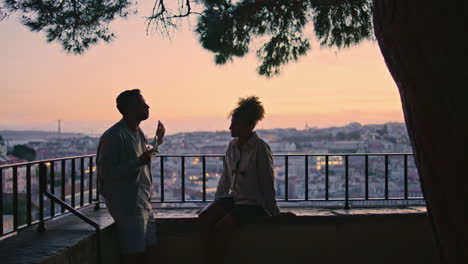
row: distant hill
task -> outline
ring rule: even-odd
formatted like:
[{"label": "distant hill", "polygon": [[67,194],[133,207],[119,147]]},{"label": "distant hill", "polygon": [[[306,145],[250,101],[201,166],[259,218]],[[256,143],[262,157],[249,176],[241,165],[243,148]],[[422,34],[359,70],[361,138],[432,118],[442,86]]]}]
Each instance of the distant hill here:
[{"label": "distant hill", "polygon": [[[286,141],[300,143],[298,142],[316,141],[355,140],[382,139],[390,136],[394,136],[407,138],[406,127],[404,123],[395,122],[391,122],[380,124],[369,124],[363,125],[354,122],[344,126],[337,126],[321,128],[311,128],[300,130],[293,128],[262,129],[257,131],[271,141]],[[0,135],[6,140],[9,145],[22,144],[35,141],[48,141],[52,139],[57,139],[59,136],[57,132],[32,130],[0,130]],[[183,132],[165,136],[167,140],[182,138],[208,138],[213,139],[217,137],[226,138],[230,141],[230,135],[229,131],[196,131],[192,132]],[[82,133],[61,133],[60,138],[64,139],[69,138],[81,138],[86,137],[99,138],[100,135],[89,135]],[[371,137],[369,138],[369,132]]]},{"label": "distant hill", "polygon": [[[44,131],[28,130],[0,130],[0,134],[8,143],[13,145],[16,144],[22,144],[33,141],[46,141],[54,138],[58,138],[59,136],[57,132]],[[83,137],[86,135],[81,133],[61,133],[59,138],[66,138]]]}]

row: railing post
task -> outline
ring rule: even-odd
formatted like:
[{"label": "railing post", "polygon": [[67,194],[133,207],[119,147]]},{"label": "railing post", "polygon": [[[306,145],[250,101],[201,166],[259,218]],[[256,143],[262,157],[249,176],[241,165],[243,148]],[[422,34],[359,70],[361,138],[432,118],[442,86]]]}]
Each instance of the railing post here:
[{"label": "railing post", "polygon": [[369,157],[366,153],[365,158],[365,200],[369,200],[369,161]]},{"label": "railing post", "polygon": [[27,198],[26,196],[27,202],[27,225],[31,225],[32,221],[32,204],[31,185],[31,165],[27,165],[26,168],[26,188]]},{"label": "railing post", "polygon": [[91,204],[93,201],[93,157],[89,157],[88,166],[89,170],[88,189],[88,204]]},{"label": "railing post", "polygon": [[350,210],[349,195],[349,167],[348,160],[349,162],[349,157],[347,154],[345,157],[345,202],[344,209],[348,210],[349,208]]},{"label": "railing post", "polygon": [[385,188],[385,200],[388,200],[389,198],[389,160],[388,155],[385,155]]},{"label": "railing post", "polygon": [[84,181],[85,169],[85,165],[84,158],[81,158],[80,161],[80,206],[83,207],[84,205]]},{"label": "railing post", "polygon": [[0,235],[3,235],[3,200],[3,181],[3,171],[0,167]]},{"label": "railing post", "polygon": [[206,156],[203,156],[202,159],[202,174],[203,174],[202,178],[203,182],[202,187],[203,188],[202,193],[203,196],[202,197],[203,202],[206,202]]},{"label": "railing post", "polygon": [[329,155],[326,155],[325,158],[325,200],[329,201]]},{"label": "railing post", "polygon": [[75,188],[76,188],[75,184],[76,178],[75,170],[76,170],[75,160],[73,157],[71,160],[71,207],[75,208],[75,203],[76,197]]},{"label": "railing post", "polygon": [[181,197],[183,204],[185,201],[185,158],[183,155],[181,158]]},{"label": "railing post", "polygon": [[405,154],[404,157],[404,196],[405,200],[408,200],[408,155]]},{"label": "railing post", "polygon": [[[55,163],[56,162],[52,161],[50,163],[50,193],[54,195],[55,195]],[[50,216],[52,219],[55,215],[55,203],[52,199],[50,202]]]},{"label": "railing post", "polygon": [[46,165],[43,162],[39,163],[39,223],[37,231],[42,232],[46,230],[44,222],[44,197],[45,199],[44,193],[46,192],[47,184],[47,169]]},{"label": "railing post", "polygon": [[15,166],[11,169],[13,169],[13,230],[15,230],[15,232],[18,228],[18,217],[19,219],[18,210],[18,179],[17,166]]},{"label": "railing post", "polygon": [[286,153],[285,158],[285,201],[288,201],[289,199],[289,161],[289,157]]},{"label": "railing post", "polygon": [[162,155],[160,158],[160,189],[161,195],[160,193],[161,201],[162,202],[164,202],[164,158]]},{"label": "railing post", "polygon": [[[64,201],[66,201],[66,160],[62,160],[61,163],[61,199]],[[65,208],[63,207],[61,207],[61,213],[65,213]]]},{"label": "railing post", "polygon": [[309,199],[309,156],[307,155],[305,155],[305,201],[308,201]]}]

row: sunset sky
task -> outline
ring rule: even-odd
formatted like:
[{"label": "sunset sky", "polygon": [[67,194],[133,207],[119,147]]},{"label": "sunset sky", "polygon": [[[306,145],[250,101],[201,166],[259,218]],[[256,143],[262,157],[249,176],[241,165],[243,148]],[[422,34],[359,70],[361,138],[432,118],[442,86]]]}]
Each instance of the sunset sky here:
[{"label": "sunset sky", "polygon": [[[138,14],[126,20],[116,20],[111,27],[118,37],[110,44],[101,43],[79,56],[67,55],[58,44],[47,44],[43,33],[33,33],[19,23],[17,17],[13,16],[0,23],[0,81],[1,102],[0,107],[0,129],[56,130],[58,118],[62,120],[62,131],[99,134],[121,118],[115,107],[115,98],[122,90],[139,88],[150,105],[150,119],[142,124],[144,131],[151,135],[158,119],[165,123],[168,135],[179,132],[226,130],[229,124],[227,114],[240,96],[258,95],[264,103],[267,114],[266,119],[259,124],[259,128],[295,128],[302,129],[305,125],[323,127],[358,122],[365,124],[393,121],[404,121],[398,92],[375,42],[365,42],[356,47],[343,50],[323,48],[312,38],[312,50],[297,63],[292,63],[285,68],[280,76],[269,79],[257,75],[256,69],[258,62],[253,52],[248,56],[223,66],[214,65],[213,54],[201,48],[192,29],[187,25],[174,34],[171,42],[157,34],[147,36],[143,16],[149,14],[143,6]],[[310,29],[309,36],[314,37]]]}]

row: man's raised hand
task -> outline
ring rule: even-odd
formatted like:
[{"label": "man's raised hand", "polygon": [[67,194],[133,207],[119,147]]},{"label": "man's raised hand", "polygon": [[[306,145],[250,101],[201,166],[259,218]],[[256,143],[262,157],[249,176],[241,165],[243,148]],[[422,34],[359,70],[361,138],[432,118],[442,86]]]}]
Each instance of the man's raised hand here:
[{"label": "man's raised hand", "polygon": [[158,126],[156,132],[156,134],[157,144],[160,145],[163,143],[163,139],[165,134],[165,128],[162,122],[158,120]]}]

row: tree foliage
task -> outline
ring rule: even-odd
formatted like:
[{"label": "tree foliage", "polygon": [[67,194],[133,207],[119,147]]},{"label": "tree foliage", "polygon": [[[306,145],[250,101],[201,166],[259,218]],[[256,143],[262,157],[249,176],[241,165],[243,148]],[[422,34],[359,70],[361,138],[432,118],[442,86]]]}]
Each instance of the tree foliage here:
[{"label": "tree foliage", "polygon": [[36,151],[33,149],[25,145],[16,145],[13,148],[13,150],[10,154],[18,158],[23,159],[28,161],[32,161],[36,159]]},{"label": "tree foliage", "polygon": [[[156,0],[151,15],[147,17],[148,31],[152,26],[166,36],[170,36],[170,29],[176,26],[181,18],[197,15],[198,21],[195,30],[202,46],[214,53],[216,64],[224,64],[236,57],[241,57],[249,53],[254,39],[263,43],[255,52],[261,63],[257,68],[259,74],[269,77],[280,73],[282,67],[292,61],[296,61],[312,48],[305,31],[306,25],[312,24],[315,35],[322,45],[343,48],[356,44],[365,39],[373,39],[372,20],[372,0],[178,0]],[[124,17],[128,15],[132,5],[129,0],[5,0],[0,6],[0,19],[2,13],[21,12],[22,22],[33,31],[44,31],[49,41],[59,41],[67,52],[81,53],[100,40],[111,41],[115,35],[108,30],[109,23],[117,17]],[[175,3],[176,8],[169,8],[167,2]]]},{"label": "tree foliage", "polygon": [[45,32],[48,42],[56,41],[60,43],[65,51],[72,53],[81,54],[92,45],[96,44],[100,40],[107,42],[111,41],[115,36],[109,29],[109,23],[117,17],[125,17],[129,14],[132,4],[127,0],[4,0],[0,10],[10,13],[20,12],[22,23],[32,31]]},{"label": "tree foliage", "polygon": [[0,6],[0,22],[6,18],[6,17],[10,14],[6,12],[2,6]]},{"label": "tree foliage", "polygon": [[251,42],[254,38],[266,39],[265,43],[255,52],[261,63],[258,69],[258,73],[269,77],[280,73],[281,67],[292,61],[297,61],[299,57],[305,55],[311,47],[309,40],[304,35],[305,26],[310,22],[313,24],[314,32],[322,45],[344,48],[358,43],[363,40],[372,38],[372,2],[364,0],[264,0],[250,1],[208,0],[204,2],[205,8],[198,20],[196,31],[203,47],[215,53],[215,62],[222,65],[235,57],[241,57],[248,53]]}]

